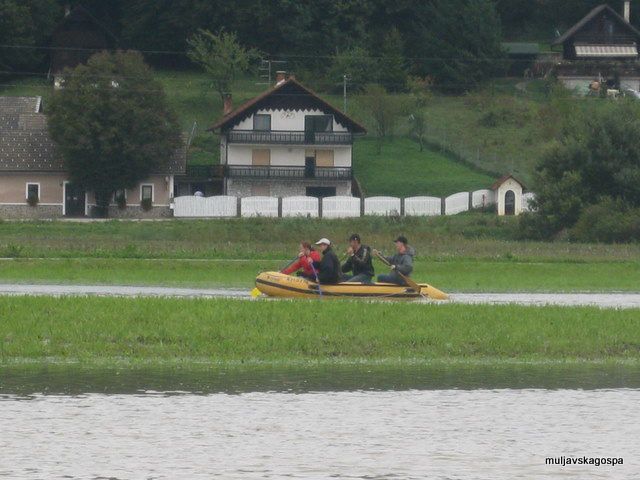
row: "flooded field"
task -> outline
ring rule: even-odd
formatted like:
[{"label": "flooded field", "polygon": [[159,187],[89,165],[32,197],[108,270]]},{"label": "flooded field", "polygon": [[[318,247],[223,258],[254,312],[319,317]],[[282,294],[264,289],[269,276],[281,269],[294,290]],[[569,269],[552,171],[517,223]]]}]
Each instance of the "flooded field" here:
[{"label": "flooded field", "polygon": [[[450,479],[608,478],[633,479],[640,469],[640,414],[637,408],[640,397],[640,371],[633,367],[597,366],[534,367],[525,365],[496,367],[362,368],[347,367],[291,370],[107,370],[84,370],[76,367],[34,368],[25,367],[2,370],[0,389],[0,478],[21,479],[57,478],[162,479],[203,478],[415,478]],[[622,457],[622,465],[547,465],[546,457]]]}]

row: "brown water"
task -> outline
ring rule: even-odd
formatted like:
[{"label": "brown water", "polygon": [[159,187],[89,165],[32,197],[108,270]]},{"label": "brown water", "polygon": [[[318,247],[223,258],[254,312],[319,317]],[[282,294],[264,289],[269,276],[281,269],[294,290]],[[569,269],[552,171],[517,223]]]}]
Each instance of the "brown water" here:
[{"label": "brown water", "polygon": [[[635,479],[640,471],[640,373],[636,367],[607,366],[500,366],[335,367],[288,369],[119,369],[99,370],[68,367],[0,369],[0,479],[71,479],[332,478],[399,479],[411,478],[462,479],[598,478]],[[546,466],[545,457],[582,456],[623,458],[623,466]]]}]

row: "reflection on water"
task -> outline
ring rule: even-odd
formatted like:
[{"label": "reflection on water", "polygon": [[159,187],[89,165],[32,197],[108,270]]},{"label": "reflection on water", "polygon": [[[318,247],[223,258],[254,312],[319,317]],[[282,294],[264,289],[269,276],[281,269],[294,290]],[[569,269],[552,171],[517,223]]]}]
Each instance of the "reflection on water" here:
[{"label": "reflection on water", "polygon": [[[468,479],[601,478],[636,479],[640,468],[640,371],[634,366],[448,366],[334,367],[287,369],[146,368],[130,369],[88,369],[77,367],[0,367],[0,478],[15,479],[236,479],[257,478]],[[623,466],[545,465],[545,457],[623,457]]]},{"label": "reflection on water", "polygon": [[298,393],[328,391],[404,390],[487,389],[522,388],[569,389],[640,388],[640,368],[636,366],[612,365],[551,364],[547,365],[448,365],[438,364],[394,367],[382,366],[350,366],[344,365],[298,368],[254,367],[248,368],[217,368],[213,367],[187,368],[170,367],[160,368],[111,368],[105,369],[55,365],[44,367],[0,367],[0,394],[29,395],[34,393],[57,394],[108,393],[135,393],[141,391],[208,393],[278,392]]}]

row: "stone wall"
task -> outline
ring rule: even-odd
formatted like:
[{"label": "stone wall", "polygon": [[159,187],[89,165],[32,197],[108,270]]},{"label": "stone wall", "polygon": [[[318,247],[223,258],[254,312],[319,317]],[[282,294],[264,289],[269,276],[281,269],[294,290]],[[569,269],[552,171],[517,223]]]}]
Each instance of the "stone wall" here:
[{"label": "stone wall", "polygon": [[158,207],[154,206],[150,210],[146,211],[140,205],[128,205],[125,209],[121,209],[116,206],[109,206],[109,218],[128,219],[154,219],[169,218],[173,217],[173,211],[167,206]]},{"label": "stone wall", "polygon": [[37,205],[33,207],[26,205],[0,205],[0,218],[5,219],[43,219],[62,218],[62,205]]},{"label": "stone wall", "polygon": [[[351,181],[321,182],[317,180],[307,180],[303,179],[289,180],[271,180],[259,179],[255,180],[247,179],[228,179],[226,195],[239,197],[260,196],[285,197],[296,196],[305,196],[307,187],[336,187],[336,196],[351,196]],[[260,189],[256,191],[256,187]]]}]

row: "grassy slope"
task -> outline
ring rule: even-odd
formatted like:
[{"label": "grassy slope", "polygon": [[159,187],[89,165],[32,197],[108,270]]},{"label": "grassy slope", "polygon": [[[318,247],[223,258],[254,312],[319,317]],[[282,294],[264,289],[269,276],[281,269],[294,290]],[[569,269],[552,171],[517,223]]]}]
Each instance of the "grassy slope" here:
[{"label": "grassy slope", "polygon": [[358,302],[326,302],[320,310],[308,302],[253,302],[222,300],[189,300],[94,298],[9,298],[0,298],[0,363],[80,361],[84,364],[146,361],[152,363],[191,362],[195,361],[231,363],[248,362],[352,362],[363,361],[391,363],[463,360],[471,362],[495,361],[638,360],[640,349],[640,325],[637,311],[603,311],[592,308],[533,308],[508,306],[446,306],[399,304],[369,304]]},{"label": "grassy slope", "polygon": [[[511,171],[528,180],[533,163],[546,143],[540,140],[538,114],[542,104],[514,88],[514,81],[496,81],[494,89],[463,96],[434,96],[427,108],[429,123],[428,139],[438,145],[444,145],[485,170],[499,173]],[[371,141],[357,141],[354,157],[358,175],[366,191],[372,194],[420,194],[445,195],[469,189],[477,189],[490,183],[489,179],[451,160],[449,156],[431,150],[422,155],[415,153],[411,142],[399,137],[388,143],[382,156],[376,155]],[[206,77],[202,73],[185,71],[159,71],[156,76],[165,88],[169,102],[178,114],[184,132],[191,132],[193,125],[197,123],[196,135],[189,153],[189,163],[194,164],[214,164],[219,162],[218,138],[206,130],[220,115],[222,109],[221,102],[216,93],[207,87]],[[0,87],[0,95],[43,95],[45,103],[52,93],[51,85],[44,79],[30,77],[25,79],[12,79],[9,86]],[[254,78],[238,81],[233,92],[235,106],[240,104],[261,92],[266,87],[255,84]],[[386,182],[382,182],[381,169],[387,171],[388,162],[400,158],[404,161],[403,169],[412,173],[401,178],[391,173]],[[340,106],[340,98],[330,95],[322,95],[335,105]],[[488,127],[485,118],[488,114],[495,119],[495,125]],[[408,127],[406,123],[399,128],[400,135],[407,135]],[[367,118],[359,118],[365,125],[370,123]]]},{"label": "grassy slope", "polygon": [[496,179],[474,171],[468,167],[453,161],[446,155],[430,150],[420,151],[417,143],[406,138],[396,138],[385,143],[378,154],[375,139],[363,139],[356,141],[354,148],[354,167],[356,175],[367,196],[386,195],[405,197],[422,195],[445,196],[461,191],[471,191],[489,187]]},{"label": "grassy slope", "polygon": [[[0,283],[24,283],[142,285],[158,285],[207,288],[220,287],[252,288],[256,275],[263,271],[278,270],[288,262],[280,260],[252,260],[242,261],[220,260],[104,259],[21,259],[0,262]],[[480,260],[473,261],[457,260],[434,261],[417,259],[413,277],[418,281],[432,284],[448,292],[577,292],[637,291],[640,284],[640,262],[607,262],[591,263],[494,261]],[[386,268],[376,261],[376,273],[386,273]]]}]

